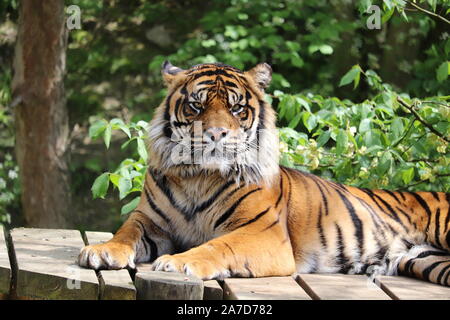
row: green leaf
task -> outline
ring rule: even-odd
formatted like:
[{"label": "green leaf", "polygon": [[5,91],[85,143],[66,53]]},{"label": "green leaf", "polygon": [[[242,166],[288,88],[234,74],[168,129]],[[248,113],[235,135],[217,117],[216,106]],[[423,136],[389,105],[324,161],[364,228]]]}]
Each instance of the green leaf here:
[{"label": "green leaf", "polygon": [[147,163],[148,155],[144,140],[142,138],[138,138],[137,140],[138,152],[141,158]]},{"label": "green leaf", "polygon": [[302,115],[303,114],[299,113],[297,114],[296,114],[294,118],[289,122],[288,127],[291,128],[295,128],[298,124],[300,121]]},{"label": "green leaf", "polygon": [[409,184],[411,182],[414,177],[414,172],[415,174],[414,167],[412,167],[407,169],[406,169],[402,171],[402,179],[405,184]]},{"label": "green leaf", "polygon": [[438,81],[438,82],[442,82],[446,80],[447,80],[448,76],[450,73],[450,63],[447,61],[441,64],[436,71],[436,77]]},{"label": "green leaf", "polygon": [[329,140],[331,136],[331,131],[329,130],[322,133],[317,140],[317,147],[319,148],[326,144]]},{"label": "green leaf", "polygon": [[124,215],[130,212],[136,208],[139,203],[140,199],[140,196],[139,196],[135,198],[128,203],[124,205],[121,209],[121,215]]},{"label": "green leaf", "polygon": [[362,133],[366,132],[370,130],[371,130],[371,120],[370,118],[366,118],[361,121],[359,127],[359,132]]},{"label": "green leaf", "polygon": [[132,183],[131,179],[123,177],[122,176],[119,180],[118,184],[119,192],[119,196],[120,200],[121,200],[127,196],[129,192],[132,188]]},{"label": "green leaf", "polygon": [[386,152],[382,155],[376,170],[377,172],[380,176],[384,174],[389,171],[393,164],[393,159],[391,154],[389,153],[391,152]]},{"label": "green leaf", "polygon": [[394,139],[398,139],[401,135],[404,129],[403,120],[402,122],[401,118],[394,118],[391,124],[391,129]]},{"label": "green leaf", "polygon": [[93,139],[95,139],[99,137],[105,130],[107,125],[108,125],[107,121],[102,119],[102,120],[97,121],[92,124],[89,129],[89,137]]},{"label": "green leaf", "polygon": [[340,129],[337,135],[336,140],[336,154],[339,155],[340,155],[346,151],[348,146],[348,136],[345,130],[341,129]]},{"label": "green leaf", "polygon": [[333,53],[333,48],[329,45],[324,44],[319,47],[320,52],[325,55],[329,55]]},{"label": "green leaf", "polygon": [[112,126],[112,129],[119,129],[123,131],[128,137],[129,138],[131,138],[131,133],[129,129],[121,119],[115,118],[110,121],[110,125]]},{"label": "green leaf", "polygon": [[386,23],[390,19],[393,14],[395,10],[395,9],[393,6],[391,9],[384,13],[384,14],[381,19],[382,24]]},{"label": "green leaf", "polygon": [[97,198],[104,198],[108,189],[109,185],[109,173],[106,172],[96,178],[91,188],[92,194],[94,199]]},{"label": "green leaf", "polygon": [[121,176],[119,174],[115,173],[111,173],[109,177],[111,182],[112,182],[114,186],[118,187],[119,183],[119,180]]},{"label": "green leaf", "polygon": [[109,148],[111,139],[112,131],[111,125],[108,124],[105,129],[104,134],[104,142],[107,148],[108,150]]},{"label": "green leaf", "polygon": [[309,112],[304,112],[302,116],[302,121],[305,126],[310,133],[317,125],[317,117],[313,114]]},{"label": "green leaf", "polygon": [[359,84],[360,70],[359,66],[354,66],[342,77],[340,81],[339,86],[342,86],[347,85],[354,81],[355,81],[355,88],[357,85],[358,82]]}]

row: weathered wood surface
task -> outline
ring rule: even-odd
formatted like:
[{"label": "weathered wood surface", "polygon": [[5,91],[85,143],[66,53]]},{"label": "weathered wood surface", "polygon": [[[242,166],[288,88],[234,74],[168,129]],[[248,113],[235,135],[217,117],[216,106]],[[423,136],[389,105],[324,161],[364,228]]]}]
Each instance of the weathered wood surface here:
[{"label": "weathered wood surface", "polygon": [[450,287],[446,287],[416,279],[396,276],[380,276],[375,279],[375,281],[392,299],[409,300],[450,300]]},{"label": "weathered wood surface", "polygon": [[203,300],[223,300],[223,290],[219,283],[215,280],[207,280],[209,281],[204,281],[204,291]]},{"label": "weathered wood surface", "polygon": [[297,284],[293,278],[289,277],[270,277],[266,278],[255,278],[251,279],[239,278],[224,279],[224,299],[233,300],[309,300],[311,299],[307,293]]},{"label": "weathered wood surface", "polygon": [[371,281],[367,276],[363,275],[326,274],[298,274],[294,277],[300,285],[309,295],[315,299],[319,299],[324,300],[328,299],[337,300],[383,300],[390,299],[390,297]]},{"label": "weathered wood surface", "polygon": [[[100,296],[101,300],[136,300],[136,290],[128,270],[122,269],[124,270],[103,270],[99,271],[100,283],[101,283]],[[104,232],[93,232],[89,231],[85,233],[85,238],[88,244],[92,245],[104,243],[111,239],[114,235],[112,233]]]},{"label": "weathered wood surface", "polygon": [[0,294],[8,294],[10,287],[10,283],[12,275],[11,265],[9,259],[7,247],[5,239],[5,235],[2,227],[0,225]]},{"label": "weathered wood surface", "polygon": [[86,299],[90,300],[98,298],[99,290],[98,280],[95,271],[81,268],[75,263],[80,250],[84,245],[80,232],[76,230],[32,229],[17,228],[11,231],[11,237],[14,244],[15,255],[17,262],[17,296],[41,299]]},{"label": "weathered wood surface", "polygon": [[140,300],[202,300],[203,298],[204,290],[203,281],[197,278],[178,273],[153,271],[142,273],[138,272],[135,276],[135,285],[137,289],[137,298]]}]

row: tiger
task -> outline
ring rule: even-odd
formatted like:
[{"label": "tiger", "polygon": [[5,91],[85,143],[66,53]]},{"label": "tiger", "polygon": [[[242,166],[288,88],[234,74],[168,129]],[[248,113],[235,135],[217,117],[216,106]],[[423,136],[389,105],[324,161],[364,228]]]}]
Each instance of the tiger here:
[{"label": "tiger", "polygon": [[330,273],[396,275],[406,275],[446,286],[450,286],[450,194],[442,192],[422,192],[375,190],[340,184],[303,171],[279,165],[279,151],[275,111],[265,97],[265,92],[272,79],[272,67],[266,63],[261,63],[246,71],[221,63],[198,64],[187,69],[178,68],[167,61],[162,65],[162,76],[168,94],[156,109],[148,129],[148,144],[149,160],[139,204],[111,239],[107,243],[85,246],[77,258],[80,266],[97,270],[108,269],[136,268],[137,263],[150,262],[152,270],[182,273],[205,280],[232,277],[249,277],[289,276],[298,273]]}]

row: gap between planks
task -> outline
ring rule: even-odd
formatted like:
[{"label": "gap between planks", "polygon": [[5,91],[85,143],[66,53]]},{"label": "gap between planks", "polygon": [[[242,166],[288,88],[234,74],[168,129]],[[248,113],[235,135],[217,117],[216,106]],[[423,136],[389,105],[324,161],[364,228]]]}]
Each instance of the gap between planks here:
[{"label": "gap between planks", "polygon": [[[101,270],[96,272],[99,279],[100,286],[99,295],[100,300],[136,300],[136,289],[133,283],[133,281],[129,273],[125,268],[121,270]],[[112,233],[87,231],[84,234],[83,238],[86,245],[92,245],[105,243],[113,237]]]},{"label": "gap between planks", "polygon": [[10,298],[13,294],[15,275],[13,264],[10,256],[12,251],[8,247],[8,243],[11,243],[8,240],[9,234],[6,229],[0,226],[0,295],[5,299]]}]

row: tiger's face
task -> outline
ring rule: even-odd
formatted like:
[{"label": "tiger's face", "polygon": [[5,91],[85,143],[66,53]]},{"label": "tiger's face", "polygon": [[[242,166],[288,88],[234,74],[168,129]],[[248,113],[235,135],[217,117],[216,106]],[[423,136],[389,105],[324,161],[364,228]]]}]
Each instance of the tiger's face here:
[{"label": "tiger's face", "polygon": [[223,176],[245,181],[249,183],[257,183],[263,180],[270,182],[271,177],[278,172],[278,141],[275,130],[275,115],[271,107],[264,101],[264,89],[269,85],[271,78],[271,68],[267,63],[260,64],[247,72],[243,72],[233,67],[221,64],[203,64],[184,70],[165,62],[162,69],[163,78],[168,88],[168,95],[157,111],[151,123],[150,134],[150,148],[151,158],[150,165],[166,173],[182,177],[218,172]]}]

